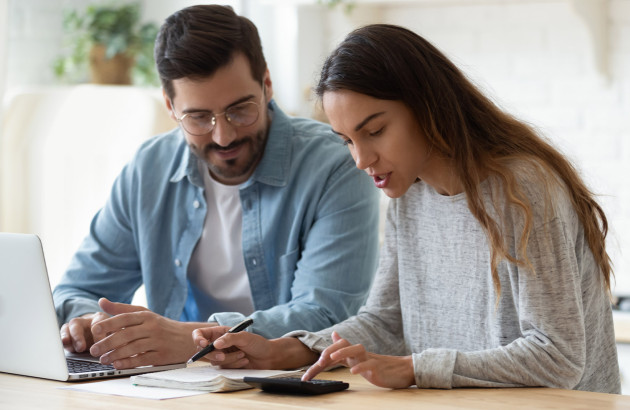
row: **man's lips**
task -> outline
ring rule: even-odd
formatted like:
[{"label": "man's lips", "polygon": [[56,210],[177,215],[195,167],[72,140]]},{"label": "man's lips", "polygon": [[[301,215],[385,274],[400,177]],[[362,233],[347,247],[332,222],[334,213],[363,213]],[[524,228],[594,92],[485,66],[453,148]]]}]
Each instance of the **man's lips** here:
[{"label": "man's lips", "polygon": [[234,145],[226,147],[213,147],[207,150],[208,153],[213,154],[224,160],[228,160],[237,157],[240,153],[245,144],[243,143],[239,143]]}]

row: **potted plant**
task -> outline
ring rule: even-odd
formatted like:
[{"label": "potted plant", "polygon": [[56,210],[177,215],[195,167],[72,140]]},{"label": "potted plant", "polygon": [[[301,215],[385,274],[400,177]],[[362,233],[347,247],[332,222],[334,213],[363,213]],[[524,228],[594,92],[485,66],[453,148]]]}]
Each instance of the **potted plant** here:
[{"label": "potted plant", "polygon": [[154,43],[159,27],[153,22],[140,24],[140,3],[122,4],[107,3],[99,5],[91,4],[82,12],[73,9],[64,11],[63,25],[66,45],[70,50],[56,59],[53,66],[56,77],[67,82],[75,82],[86,81],[88,71],[92,82],[103,84],[122,84],[159,85],[154,65],[153,52]]}]

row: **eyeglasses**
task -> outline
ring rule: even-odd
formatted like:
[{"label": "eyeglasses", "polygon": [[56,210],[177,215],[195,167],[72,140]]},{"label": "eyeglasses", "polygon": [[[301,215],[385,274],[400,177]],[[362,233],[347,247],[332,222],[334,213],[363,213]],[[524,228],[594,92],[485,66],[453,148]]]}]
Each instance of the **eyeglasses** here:
[{"label": "eyeglasses", "polygon": [[[214,128],[216,124],[218,116],[225,115],[226,120],[235,127],[245,127],[254,124],[257,120],[259,116],[259,104],[252,101],[246,101],[230,107],[225,112],[215,114],[203,111],[187,113],[178,118],[174,112],[175,118],[188,133],[195,136],[202,136],[211,132]],[[173,107],[172,101],[171,106]]]}]

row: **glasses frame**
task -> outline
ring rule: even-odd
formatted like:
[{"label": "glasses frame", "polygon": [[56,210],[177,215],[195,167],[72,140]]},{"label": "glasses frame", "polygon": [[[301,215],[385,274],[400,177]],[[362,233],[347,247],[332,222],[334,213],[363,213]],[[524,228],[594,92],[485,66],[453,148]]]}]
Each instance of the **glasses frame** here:
[{"label": "glasses frame", "polygon": [[[215,114],[207,111],[196,111],[184,114],[180,117],[178,117],[175,111],[173,101],[170,100],[173,115],[175,119],[184,130],[191,135],[196,136],[202,136],[210,134],[215,128],[217,121],[217,117],[224,115],[229,124],[235,127],[245,127],[250,126],[257,122],[260,117],[260,104],[254,101],[246,101],[230,106],[223,112]],[[183,121],[187,116],[200,113],[200,112],[204,112],[211,115],[211,121],[212,126],[205,132],[200,134],[190,132],[185,126]],[[233,108],[250,104],[256,105],[257,111],[256,109],[257,114],[255,119],[250,124],[242,125],[234,124],[229,115],[229,111]],[[263,100],[265,96],[263,92]]]}]

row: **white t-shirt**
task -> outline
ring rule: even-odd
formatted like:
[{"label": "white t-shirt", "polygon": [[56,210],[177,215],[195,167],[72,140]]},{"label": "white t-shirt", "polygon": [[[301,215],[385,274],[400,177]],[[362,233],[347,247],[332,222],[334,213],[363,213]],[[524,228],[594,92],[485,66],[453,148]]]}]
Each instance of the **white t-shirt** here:
[{"label": "white t-shirt", "polygon": [[207,212],[201,237],[192,255],[189,270],[189,279],[198,289],[213,299],[213,308],[211,313],[222,312],[238,312],[247,315],[254,311],[253,302],[249,281],[243,259],[242,244],[242,211],[238,185],[223,185],[212,178],[206,166],[200,162],[200,171],[204,179]]}]

